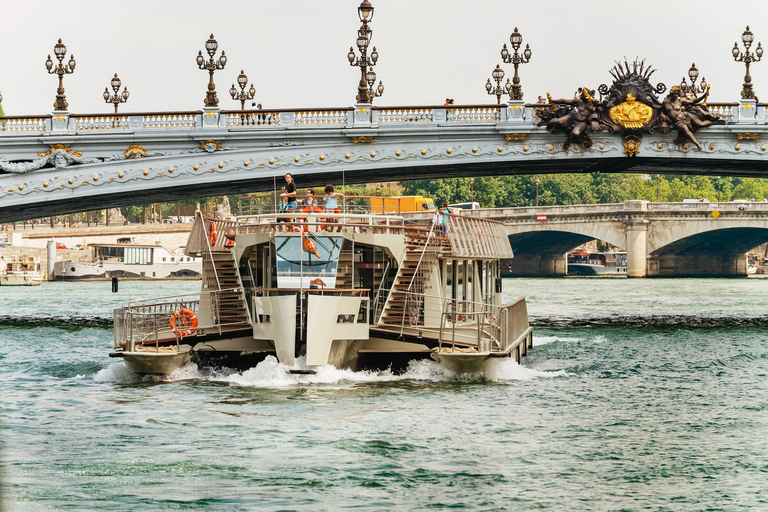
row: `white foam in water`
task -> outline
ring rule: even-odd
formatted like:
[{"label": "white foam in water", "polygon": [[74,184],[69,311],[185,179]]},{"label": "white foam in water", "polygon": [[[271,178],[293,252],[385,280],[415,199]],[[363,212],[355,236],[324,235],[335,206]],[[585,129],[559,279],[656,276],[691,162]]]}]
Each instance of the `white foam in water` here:
[{"label": "white foam in water", "polygon": [[95,382],[100,383],[111,383],[122,384],[138,382],[142,381],[142,376],[130,371],[122,361],[118,363],[115,363],[97,372],[93,377]]},{"label": "white foam in water", "polygon": [[[200,370],[196,364],[190,363],[166,376],[142,375],[131,372],[124,363],[116,363],[96,373],[93,381],[101,383],[127,384],[141,382],[171,382],[185,380],[205,380],[227,382],[237,386],[270,388],[291,387],[299,385],[325,385],[406,380],[415,380],[436,382],[447,381],[457,381],[468,382],[488,380],[496,382],[514,380],[529,380],[535,378],[548,378],[568,375],[563,371],[550,372],[522,367],[512,359],[501,360],[484,373],[468,374],[457,374],[441,366],[437,362],[430,360],[415,360],[410,362],[405,373],[401,375],[393,375],[389,372],[343,370],[327,365],[313,368],[315,374],[290,374],[290,367],[280,363],[274,356],[268,356],[254,368],[241,372],[225,369],[211,373]],[[305,357],[297,358],[295,369],[306,369]]]},{"label": "white foam in water", "polygon": [[519,365],[514,359],[510,358],[502,361],[490,367],[485,373],[485,378],[492,381],[521,380],[529,380],[537,378],[550,378],[568,376],[564,370],[554,371],[544,371],[526,367]]},{"label": "white foam in water", "polygon": [[539,346],[555,342],[574,342],[585,341],[585,338],[576,337],[554,336],[544,336],[538,335],[534,332],[533,341],[533,346]]}]

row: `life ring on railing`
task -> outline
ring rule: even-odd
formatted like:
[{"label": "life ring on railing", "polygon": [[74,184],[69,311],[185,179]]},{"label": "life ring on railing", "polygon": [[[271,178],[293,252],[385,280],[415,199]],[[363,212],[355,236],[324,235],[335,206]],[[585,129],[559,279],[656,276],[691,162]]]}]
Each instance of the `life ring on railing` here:
[{"label": "life ring on railing", "polygon": [[234,246],[234,241],[236,236],[234,230],[230,230],[228,234],[224,234],[227,239],[225,246],[226,247],[230,248]]},{"label": "life ring on railing", "polygon": [[[302,211],[302,213],[323,213],[323,210],[316,206],[306,206]],[[303,231],[306,232],[308,231],[307,225],[305,223],[302,227]],[[325,226],[319,226],[315,228],[317,232],[318,231],[325,228]],[[307,222],[307,218],[301,218],[297,221],[303,222]],[[320,223],[326,222],[326,219],[319,219]]]},{"label": "life ring on railing", "polygon": [[198,324],[197,317],[193,311],[184,306],[172,314],[169,322],[171,330],[180,337],[187,336],[193,333]]},{"label": "life ring on railing", "polygon": [[215,246],[217,238],[216,228],[215,223],[212,222],[210,226],[210,230],[209,241],[211,246]]}]

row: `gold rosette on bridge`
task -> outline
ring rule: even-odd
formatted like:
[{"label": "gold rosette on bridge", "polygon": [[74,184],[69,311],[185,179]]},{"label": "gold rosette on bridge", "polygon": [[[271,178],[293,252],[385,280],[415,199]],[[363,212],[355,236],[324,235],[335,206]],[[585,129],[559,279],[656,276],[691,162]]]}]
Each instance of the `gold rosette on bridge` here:
[{"label": "gold rosette on bridge", "polygon": [[627,94],[626,101],[621,103],[610,109],[610,117],[612,121],[626,128],[634,129],[638,129],[651,120],[653,113],[652,108],[644,103],[638,102],[632,94]]}]

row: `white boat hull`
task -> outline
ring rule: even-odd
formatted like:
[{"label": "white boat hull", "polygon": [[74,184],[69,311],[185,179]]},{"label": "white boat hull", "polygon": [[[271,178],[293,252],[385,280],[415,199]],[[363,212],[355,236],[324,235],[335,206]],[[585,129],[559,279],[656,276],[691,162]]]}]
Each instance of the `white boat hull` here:
[{"label": "white boat hull", "polygon": [[0,275],[0,286],[40,286],[44,277],[42,273],[33,272],[13,273]]}]

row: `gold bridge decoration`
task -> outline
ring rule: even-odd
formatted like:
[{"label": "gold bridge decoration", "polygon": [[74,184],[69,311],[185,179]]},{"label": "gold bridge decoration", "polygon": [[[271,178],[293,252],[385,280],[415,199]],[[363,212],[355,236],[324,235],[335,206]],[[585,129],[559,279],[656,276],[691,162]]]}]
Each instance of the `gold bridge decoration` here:
[{"label": "gold bridge decoration", "polygon": [[127,148],[127,150],[123,153],[126,159],[142,158],[146,157],[147,153],[146,149],[139,145],[132,145]]},{"label": "gold bridge decoration", "polygon": [[82,152],[78,151],[72,152],[70,147],[66,146],[63,144],[56,144],[53,146],[51,146],[49,152],[45,153],[38,153],[38,156],[43,157],[51,155],[53,151],[58,150],[62,150],[66,152],[71,156],[82,157]]},{"label": "gold bridge decoration", "polygon": [[368,137],[364,136],[360,136],[360,137],[353,138],[352,141],[354,143],[364,142],[365,143],[370,143],[374,142],[374,140]]},{"label": "gold bridge decoration", "polygon": [[623,152],[629,156],[627,157],[632,157],[639,153],[639,145],[637,141],[632,139],[630,139],[622,142],[625,148]]},{"label": "gold bridge decoration", "polygon": [[519,140],[523,141],[527,140],[527,136],[518,133],[515,133],[505,136],[505,140],[509,141],[512,140]]},{"label": "gold bridge decoration", "polygon": [[756,140],[760,137],[756,134],[755,134],[748,132],[746,132],[736,136],[740,140],[750,138],[754,140]]},{"label": "gold bridge decoration", "polygon": [[651,107],[642,103],[637,101],[631,94],[627,94],[626,101],[617,105],[610,110],[610,117],[616,123],[624,127],[632,129],[640,128],[649,121],[651,120],[653,112]]},{"label": "gold bridge decoration", "polygon": [[215,146],[216,150],[221,149],[221,144],[217,142],[214,140],[209,139],[201,143],[200,146],[201,149],[207,149],[207,146],[211,145]]}]

